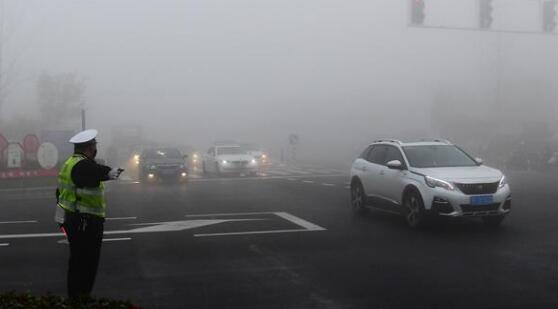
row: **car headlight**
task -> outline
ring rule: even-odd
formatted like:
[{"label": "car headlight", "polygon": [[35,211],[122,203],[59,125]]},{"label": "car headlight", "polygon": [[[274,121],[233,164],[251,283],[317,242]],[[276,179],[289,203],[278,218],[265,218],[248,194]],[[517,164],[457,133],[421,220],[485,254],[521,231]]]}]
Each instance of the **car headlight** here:
[{"label": "car headlight", "polygon": [[252,163],[250,164],[256,164],[257,163],[256,159],[252,159],[250,162]]},{"label": "car headlight", "polygon": [[449,182],[439,179],[428,176],[425,176],[425,181],[428,186],[432,188],[439,187],[445,189],[449,191],[453,191],[455,190],[455,186]]},{"label": "car headlight", "polygon": [[226,160],[222,160],[221,164],[222,162],[222,164],[226,164],[229,162]]},{"label": "car headlight", "polygon": [[504,187],[508,184],[506,176],[502,176],[501,180],[500,180],[498,188],[500,189]]}]

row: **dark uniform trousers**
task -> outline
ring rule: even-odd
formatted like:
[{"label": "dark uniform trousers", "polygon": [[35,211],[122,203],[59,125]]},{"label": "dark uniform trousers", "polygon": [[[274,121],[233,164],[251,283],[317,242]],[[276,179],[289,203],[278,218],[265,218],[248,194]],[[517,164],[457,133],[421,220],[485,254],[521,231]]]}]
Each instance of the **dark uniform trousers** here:
[{"label": "dark uniform trousers", "polygon": [[104,226],[104,219],[96,216],[81,214],[77,214],[66,212],[66,218],[63,226],[68,238],[70,250],[70,255],[68,269],[67,287],[69,297],[73,298],[78,296],[89,295],[92,291],[95,280],[100,254],[102,242]]}]

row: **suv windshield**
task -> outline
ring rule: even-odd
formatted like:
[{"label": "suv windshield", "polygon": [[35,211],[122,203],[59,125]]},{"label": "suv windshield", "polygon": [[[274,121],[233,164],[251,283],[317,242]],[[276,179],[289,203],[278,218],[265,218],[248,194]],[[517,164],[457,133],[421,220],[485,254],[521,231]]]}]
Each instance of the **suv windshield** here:
[{"label": "suv windshield", "polygon": [[457,147],[452,145],[429,145],[427,146],[406,146],[402,147],[406,155],[409,162],[412,167],[421,168],[452,167],[461,167],[476,166],[477,164],[472,158],[463,151]]},{"label": "suv windshield", "polygon": [[176,149],[163,148],[159,149],[154,149],[146,150],[144,157],[147,159],[166,159],[164,158],[173,159],[178,159],[182,158],[181,154],[179,153],[181,152]]},{"label": "suv windshield", "polygon": [[218,147],[217,150],[217,154],[220,155],[225,154],[229,155],[234,154],[242,154],[245,152],[239,147]]}]

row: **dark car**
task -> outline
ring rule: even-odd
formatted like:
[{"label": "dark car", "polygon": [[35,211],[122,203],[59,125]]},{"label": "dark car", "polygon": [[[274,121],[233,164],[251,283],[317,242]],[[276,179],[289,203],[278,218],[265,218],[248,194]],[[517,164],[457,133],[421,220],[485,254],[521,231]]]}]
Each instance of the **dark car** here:
[{"label": "dark car", "polygon": [[177,148],[151,148],[143,151],[139,159],[139,176],[141,181],[155,181],[159,180],[176,181],[185,180],[188,175],[188,168],[185,160],[186,156],[183,156]]}]

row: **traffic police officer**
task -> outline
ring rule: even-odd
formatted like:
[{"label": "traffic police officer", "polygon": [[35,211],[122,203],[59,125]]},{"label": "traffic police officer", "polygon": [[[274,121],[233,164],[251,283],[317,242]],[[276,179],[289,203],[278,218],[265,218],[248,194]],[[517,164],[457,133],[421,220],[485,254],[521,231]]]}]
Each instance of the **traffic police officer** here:
[{"label": "traffic police officer", "polygon": [[115,169],[99,164],[94,160],[97,153],[96,139],[98,132],[94,130],[87,130],[79,133],[70,139],[70,143],[74,144],[74,153],[63,165],[58,175],[59,182],[57,192],[57,209],[55,219],[61,226],[69,241],[70,253],[67,278],[68,296],[72,298],[90,294],[94,284],[99,260],[104,228],[106,205],[104,194],[104,181],[117,179],[123,170]]}]

